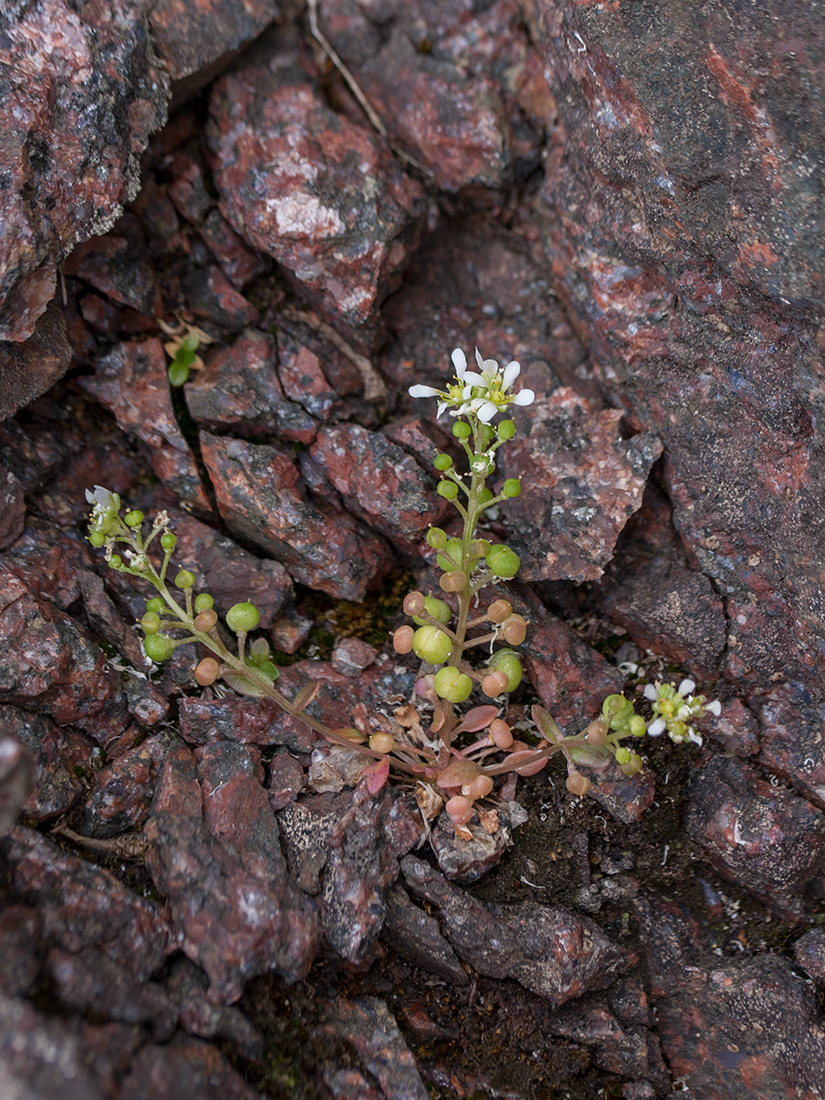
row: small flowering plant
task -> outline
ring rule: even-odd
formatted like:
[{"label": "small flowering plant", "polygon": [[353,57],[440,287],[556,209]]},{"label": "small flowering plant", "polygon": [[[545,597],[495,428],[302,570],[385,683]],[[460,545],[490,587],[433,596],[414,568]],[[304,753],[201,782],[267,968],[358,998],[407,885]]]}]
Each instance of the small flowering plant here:
[{"label": "small flowering plant", "polygon": [[[85,495],[92,508],[87,535],[92,546],[103,548],[110,567],[147,583],[154,590],[140,623],[146,656],[155,663],[167,660],[178,647],[194,644],[201,650],[192,675],[205,688],[221,679],[238,693],[271,699],[339,749],[345,747],[363,758],[362,774],[370,791],[378,792],[392,773],[415,783],[421,811],[431,818],[444,806],[459,835],[469,837],[466,827],[475,818],[491,833],[499,826],[487,802],[504,776],[502,795],[512,799],[516,777],[538,773],[553,754],[561,753],[567,765],[567,790],[581,797],[589,792],[592,782],[578,768],[603,769],[615,760],[627,776],[639,771],[643,760],[623,741],[668,732],[674,741],[701,741],[691,722],[707,713],[719,714],[719,705],[693,695],[694,683],[648,685],[645,695],[653,704],[653,719],[647,724],[624,695],[608,695],[600,712],[581,733],[565,737],[549,713],[541,706],[532,706],[533,729],[522,740],[502,716],[508,697],[521,683],[524,669],[517,648],[525,641],[529,624],[504,597],[486,591],[500,580],[510,581],[519,573],[519,557],[509,546],[489,540],[478,532],[484,511],[520,495],[520,479],[510,477],[493,490],[487,482],[495,476],[497,451],[517,433],[514,421],[505,415],[510,406],[529,406],[535,398],[531,389],[512,390],[521,370],[516,361],[503,368],[476,352],[478,371],[468,371],[465,354],[458,348],[452,354],[455,377],[443,390],[418,383],[408,391],[415,398],[438,397],[438,416],[447,410],[454,421],[452,432],[467,462],[462,472],[448,453],[437,454],[438,493],[454,505],[458,516],[455,535],[431,526],[426,540],[435,554],[440,595],[411,591],[402,606],[411,621],[395,630],[392,643],[399,654],[413,653],[424,663],[416,683],[416,703],[399,707],[391,717],[375,714],[353,726],[330,726],[306,712],[318,688],[311,684],[289,700],[276,686],[278,671],[263,637],[246,644],[261,616],[247,600],[231,607],[221,623],[209,593],[194,591],[196,578],[188,568],[179,568],[169,583],[176,540],[165,512],[149,522],[138,509],[123,510],[119,495],[99,486]],[[485,698],[480,704],[471,704],[474,690]]]}]

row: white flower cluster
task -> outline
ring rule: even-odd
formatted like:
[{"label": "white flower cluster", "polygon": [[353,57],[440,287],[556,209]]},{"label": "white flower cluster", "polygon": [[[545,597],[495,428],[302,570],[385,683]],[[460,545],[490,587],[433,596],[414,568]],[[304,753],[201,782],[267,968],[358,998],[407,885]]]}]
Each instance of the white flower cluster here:
[{"label": "white flower cluster", "polygon": [[456,371],[455,381],[442,390],[423,384],[416,384],[408,390],[413,398],[436,397],[440,399],[437,413],[438,417],[448,408],[452,416],[474,416],[483,423],[489,423],[497,413],[505,410],[509,405],[526,406],[534,402],[535,394],[531,389],[523,389],[517,393],[509,392],[521,371],[518,361],[512,361],[502,369],[494,359],[483,359],[479,350],[475,350],[478,372],[467,371],[467,360],[463,351],[458,348],[452,352],[451,359]]},{"label": "white flower cluster", "polygon": [[702,737],[691,724],[692,720],[701,718],[710,713],[717,717],[721,712],[721,705],[718,700],[708,701],[704,695],[693,695],[696,686],[693,680],[685,678],[677,688],[673,683],[659,683],[645,685],[644,696],[651,701],[654,717],[647,727],[647,733],[655,738],[666,732],[672,741],[678,744],[687,740],[698,745],[702,745]]}]

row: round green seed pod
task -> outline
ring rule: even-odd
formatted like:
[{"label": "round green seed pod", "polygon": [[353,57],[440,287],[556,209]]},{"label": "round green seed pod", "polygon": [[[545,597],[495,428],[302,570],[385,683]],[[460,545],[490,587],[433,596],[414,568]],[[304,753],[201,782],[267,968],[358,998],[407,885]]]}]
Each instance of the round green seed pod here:
[{"label": "round green seed pod", "polygon": [[175,578],[175,585],[182,590],[191,589],[194,585],[196,579],[194,573],[186,569],[181,569],[177,574]]},{"label": "round green seed pod", "polygon": [[176,536],[171,531],[166,531],[161,535],[160,542],[162,549],[167,552],[171,552],[175,549],[177,542]]},{"label": "round green seed pod", "polygon": [[420,659],[434,665],[441,664],[448,659],[452,651],[452,642],[449,637],[433,625],[423,625],[413,634],[413,650]]},{"label": "round green seed pod", "polygon": [[502,494],[508,498],[514,498],[519,496],[521,492],[520,480],[516,478],[506,479],[502,487]]},{"label": "round green seed pod", "polygon": [[194,607],[196,612],[213,609],[214,605],[214,599],[208,593],[201,593],[196,596],[194,602]]},{"label": "round green seed pod", "polygon": [[159,613],[165,609],[166,605],[164,601],[161,597],[154,597],[146,600],[146,608],[147,612],[152,612]]},{"label": "round green seed pod", "polygon": [[124,522],[130,527],[135,528],[140,526],[144,519],[144,513],[139,510],[131,510],[125,514]]},{"label": "round green seed pod", "polygon": [[251,602],[243,602],[234,605],[227,613],[226,618],[227,625],[234,633],[244,633],[253,630],[259,625],[260,615],[256,607]]},{"label": "round green seed pod", "polygon": [[121,556],[114,553],[109,559],[108,563],[111,568],[117,571],[122,567],[123,563]]},{"label": "round green seed pod", "polygon": [[146,612],[140,622],[141,628],[146,635],[152,635],[157,634],[160,629],[161,623],[159,615],[155,612]]},{"label": "round green seed pod", "polygon": [[431,548],[438,550],[444,549],[447,544],[447,537],[446,533],[443,529],[436,527],[431,527],[428,532],[427,537],[427,542]]},{"label": "round green seed pod", "polygon": [[105,543],[106,539],[105,535],[101,531],[93,530],[88,536],[88,540],[93,547],[98,548],[102,547]]},{"label": "round green seed pod", "polygon": [[464,440],[468,439],[471,434],[471,428],[465,421],[456,421],[452,430],[453,434],[457,439]]},{"label": "round green seed pod", "polygon": [[486,565],[495,576],[505,579],[512,579],[517,573],[521,562],[517,554],[504,544],[492,546],[486,557]]},{"label": "round green seed pod", "polygon": [[493,671],[503,671],[508,677],[508,684],[505,690],[511,693],[520,684],[523,677],[523,668],[519,656],[513,650],[503,649],[492,654],[487,666]]},{"label": "round green seed pod", "polygon": [[171,364],[168,370],[168,377],[170,385],[174,388],[178,388],[182,386],[187,382],[190,375],[190,367],[182,362],[175,360]]},{"label": "round green seed pod", "polygon": [[439,453],[434,460],[434,468],[442,472],[449,469],[453,465],[453,461],[450,455],[445,453]]},{"label": "round green seed pod", "polygon": [[458,494],[458,487],[455,482],[447,480],[440,480],[437,485],[437,493],[447,500],[454,500]]},{"label": "round green seed pod", "polygon": [[514,421],[510,419],[505,419],[499,423],[497,429],[499,439],[505,441],[512,439],[516,431],[516,426]]},{"label": "round green seed pod", "polygon": [[168,659],[172,654],[174,647],[171,639],[164,635],[160,634],[151,634],[144,639],[143,646],[145,653],[153,662],[158,663]]},{"label": "round green seed pod", "polygon": [[[450,607],[446,602],[434,597],[428,596],[424,598],[424,609],[434,618],[445,625],[449,622],[452,614]],[[413,621],[419,626],[426,625],[426,621],[418,616],[414,616]]]},{"label": "round green seed pod", "polygon": [[646,725],[644,720],[641,716],[635,715],[630,719],[629,728],[630,734],[635,737],[643,737],[646,733]]},{"label": "round green seed pod", "polygon": [[445,549],[449,553],[456,563],[456,565],[451,564],[449,560],[442,554],[438,554],[436,559],[439,566],[442,570],[447,571],[460,567],[463,551],[463,545],[461,539],[454,537],[449,539]]},{"label": "round green seed pod", "polygon": [[435,674],[434,683],[435,690],[439,697],[453,703],[460,703],[468,698],[472,690],[473,683],[469,676],[450,666],[441,669]]},{"label": "round green seed pod", "polygon": [[478,499],[481,506],[486,505],[489,501],[493,499],[493,493],[489,488],[485,487],[480,491]]},{"label": "round green seed pod", "polygon": [[632,755],[631,751],[624,746],[620,746],[616,748],[615,759],[619,765],[625,765],[630,762]]}]

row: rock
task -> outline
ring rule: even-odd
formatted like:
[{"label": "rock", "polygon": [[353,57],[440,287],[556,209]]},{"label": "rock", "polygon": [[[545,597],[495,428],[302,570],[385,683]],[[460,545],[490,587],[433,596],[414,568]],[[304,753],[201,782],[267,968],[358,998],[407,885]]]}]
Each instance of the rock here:
[{"label": "rock", "polygon": [[32,989],[40,971],[40,962],[37,956],[42,925],[35,909],[24,905],[5,905],[0,917],[0,989],[5,994],[12,996],[28,992]]},{"label": "rock", "polygon": [[217,209],[213,208],[206,216],[199,229],[201,236],[219,262],[224,273],[235,288],[241,291],[258,276],[269,270],[270,264],[266,258],[248,248],[232,229]]},{"label": "rock", "polygon": [[777,684],[768,692],[759,694],[750,701],[760,720],[759,760],[773,772],[787,780],[806,798],[825,811],[825,706],[809,693],[802,683]]},{"label": "rock", "polygon": [[216,610],[223,616],[234,603],[251,600],[260,612],[260,628],[270,627],[280,611],[293,594],[292,584],[283,566],[278,562],[257,558],[225,536],[183,512],[171,511],[172,526],[178,541],[175,560],[189,568],[196,576],[195,590],[204,590],[214,597]]},{"label": "rock", "polygon": [[351,677],[358,677],[366,668],[375,663],[379,651],[373,646],[354,637],[338,638],[331,656],[331,664],[333,669],[340,674]]},{"label": "rock", "polygon": [[234,434],[258,436],[274,435],[291,442],[310,443],[318,430],[315,421],[298,403],[287,399],[276,369],[277,352],[274,337],[259,330],[250,329],[242,333],[235,342],[208,354],[204,370],[197,372],[185,388],[186,402],[192,417],[199,426],[210,431],[230,430]]},{"label": "rock", "polygon": [[336,390],[332,387],[321,365],[321,359],[317,351],[305,343],[289,329],[283,328],[278,333],[278,374],[285,393],[291,401],[299,405],[312,417],[326,422],[340,406]]},{"label": "rock", "polygon": [[209,1039],[224,1039],[234,1044],[246,1058],[255,1059],[260,1057],[262,1045],[261,1036],[236,1006],[210,1004],[207,998],[208,980],[205,973],[182,955],[171,962],[171,973],[163,988],[178,1010],[180,1026],[190,1034]]},{"label": "rock", "polygon": [[435,494],[435,481],[410,456],[380,433],[368,431],[356,424],[340,424],[321,428],[309,451],[312,458],[341,496],[349,511],[409,552],[415,552],[430,525],[441,522],[447,514],[448,503]]},{"label": "rock", "polygon": [[449,880],[464,885],[472,884],[480,879],[496,866],[512,843],[512,831],[527,820],[527,812],[516,802],[500,803],[492,813],[492,820],[488,819],[486,828],[474,820],[464,827],[467,835],[458,836],[455,827],[445,811],[439,815],[431,834],[431,842],[440,870]]},{"label": "rock", "polygon": [[155,47],[165,64],[172,82],[172,106],[178,106],[212,80],[243,48],[264,31],[279,14],[278,0],[244,0],[240,3],[227,3],[223,0],[202,0],[194,5],[184,0],[159,0],[149,12],[149,22]]},{"label": "rock", "polygon": [[165,75],[157,63],[145,32],[141,8],[130,0],[116,0],[102,8],[86,5],[79,11],[65,0],[39,0],[34,4],[15,3],[5,9],[1,26],[10,79],[0,107],[0,127],[5,133],[0,171],[5,180],[0,215],[5,231],[0,256],[0,339],[22,341],[30,337],[56,286],[55,268],[78,242],[105,232],[121,212],[121,205],[136,197],[139,181],[139,158],[152,132],[164,122],[168,97]]},{"label": "rock", "polygon": [[162,315],[163,307],[156,278],[147,254],[145,240],[140,222],[134,215],[125,214],[118,221],[113,232],[87,241],[77,246],[63,265],[64,274],[79,279],[105,294],[113,301],[132,308],[151,319]]},{"label": "rock", "polygon": [[[545,248],[574,321],[591,342],[595,375],[609,399],[627,410],[632,429],[657,432],[665,446],[664,478],[674,509],[674,521],[692,562],[709,578],[724,602],[727,624],[727,671],[742,686],[767,687],[776,671],[821,688],[825,622],[818,594],[818,564],[825,556],[821,524],[821,352],[817,344],[823,262],[817,213],[799,165],[816,173],[809,154],[810,128],[797,125],[807,112],[808,85],[820,87],[818,63],[807,55],[777,56],[775,29],[780,23],[788,39],[812,33],[810,6],[769,1],[730,20],[725,5],[713,3],[698,31],[688,30],[688,4],[670,5],[664,19],[564,1],[550,19],[548,7],[532,0],[524,12],[545,58],[551,89],[568,140],[558,170],[546,174],[542,199],[524,217],[543,224]],[[762,67],[766,56],[777,57],[770,75]]]},{"label": "rock", "polygon": [[635,963],[636,956],[610,941],[596,924],[563,908],[528,902],[505,906],[486,904],[473,898],[416,857],[408,856],[401,861],[401,868],[409,888],[415,896],[423,898],[438,909],[444,934],[462,960],[487,977],[512,978],[556,1007],[593,989],[603,988]]},{"label": "rock", "polygon": [[306,783],[306,776],[303,768],[298,760],[286,751],[275,752],[269,765],[269,801],[273,810],[277,811],[295,800],[298,794],[304,787]]},{"label": "rock", "polygon": [[189,308],[198,316],[232,330],[240,330],[257,324],[260,320],[259,312],[240,292],[235,289],[218,266],[210,265],[204,268],[188,266],[183,276],[182,282]]},{"label": "rock", "polygon": [[181,1038],[166,1046],[146,1045],[137,1053],[121,1083],[121,1100],[142,1100],[150,1095],[156,1100],[263,1100],[262,1094],[248,1085],[215,1046],[193,1039]]},{"label": "rock", "polygon": [[228,527],[283,563],[296,580],[338,598],[361,601],[370,586],[387,572],[391,560],[383,542],[371,535],[346,513],[334,511],[326,505],[316,506],[305,497],[300,484],[299,475],[291,455],[279,447],[251,444],[203,433],[201,437],[203,458],[213,484],[220,511]]},{"label": "rock", "polygon": [[118,673],[109,666],[103,653],[81,630],[76,621],[45,600],[36,599],[5,562],[0,562],[0,635],[6,655],[0,677],[0,701],[30,708],[50,718],[60,726],[77,726],[100,744],[120,733],[126,724],[125,703]]},{"label": "rock", "polygon": [[377,306],[394,286],[418,237],[423,211],[423,193],[420,185],[401,172],[388,151],[371,132],[330,111],[310,84],[279,85],[278,77],[263,66],[244,68],[218,81],[211,92],[209,141],[222,210],[230,223],[255,249],[273,257],[292,274],[303,290],[318,298],[326,309],[353,326],[372,320]]},{"label": "rock", "polygon": [[706,857],[717,870],[755,895],[786,919],[799,919],[803,912],[801,895],[808,883],[821,871],[825,862],[825,817],[803,799],[782,788],[762,781],[749,766],[737,760],[714,757],[704,765],[689,786],[685,830],[701,846]]},{"label": "rock", "polygon": [[461,986],[468,986],[470,980],[453,949],[441,933],[437,920],[413,903],[404,889],[397,885],[387,893],[386,916],[382,933],[382,940],[391,950],[445,981]]},{"label": "rock", "polygon": [[16,707],[1,705],[0,710],[0,728],[11,734],[31,755],[33,767],[31,788],[23,807],[26,818],[39,823],[64,813],[78,800],[83,788],[80,777],[91,767],[93,743],[77,731],[61,728],[48,719]]},{"label": "rock", "polygon": [[20,812],[31,793],[34,783],[34,760],[26,747],[13,737],[0,735],[0,836],[5,836],[15,823]]},{"label": "rock", "polygon": [[86,800],[80,831],[85,836],[108,838],[131,829],[140,829],[148,817],[155,790],[156,781],[168,747],[167,738],[156,734],[106,765],[95,775],[91,790]]},{"label": "rock", "polygon": [[9,885],[35,905],[47,940],[71,954],[88,948],[103,954],[138,981],[144,981],[157,971],[165,959],[175,948],[172,931],[157,905],[128,889],[106,870],[66,853],[34,830],[16,826],[0,844],[0,848],[8,866]]},{"label": "rock", "polygon": [[793,950],[796,961],[814,981],[825,982],[825,933],[820,929],[812,929],[799,938],[794,945]]},{"label": "rock", "polygon": [[0,420],[7,418],[45,392],[60,379],[69,367],[72,357],[72,350],[67,337],[66,323],[62,312],[56,304],[47,304],[54,291],[53,285],[46,298],[37,308],[31,335],[21,343],[0,339]]},{"label": "rock", "polygon": [[154,338],[136,343],[121,343],[97,362],[95,376],[82,378],[82,386],[114,414],[122,430],[139,438],[146,446],[151,467],[178,500],[186,501],[208,512],[209,504],[201,486],[195,461],[181,432],[173,412],[168,383],[166,357],[160,340]]},{"label": "rock", "polygon": [[[376,1081],[380,1090],[374,1095],[390,1100],[426,1100],[429,1094],[420,1077],[413,1057],[406,1044],[395,1020],[384,1001],[374,997],[352,1000],[338,995],[325,1010],[325,1021],[314,1030],[319,1039],[344,1043],[354,1052],[370,1079]],[[324,1075],[335,1097],[341,1099],[355,1095],[349,1088],[342,1088],[341,1070],[327,1069]],[[364,1093],[359,1090],[358,1095],[366,1098]]]},{"label": "rock", "polygon": [[0,460],[0,550],[5,550],[19,538],[24,529],[26,512],[25,500],[21,485],[13,472]]},{"label": "rock", "polygon": [[539,163],[539,135],[518,107],[519,94],[526,84],[524,70],[531,47],[519,19],[518,5],[507,0],[476,9],[462,0],[439,4],[387,5],[379,9],[366,9],[352,0],[322,12],[324,30],[352,70],[394,143],[426,168],[438,188],[449,192],[469,191],[474,197],[527,176]]},{"label": "rock", "polygon": [[153,811],[144,831],[151,845],[146,860],[158,888],[168,901],[184,953],[206,971],[210,979],[209,1000],[214,1004],[237,1001],[248,978],[274,970],[290,982],[306,976],[317,948],[319,930],[315,906],[289,882],[280,850],[277,826],[264,790],[253,773],[253,759],[248,749],[233,743],[219,743],[200,748],[197,768],[191,752],[182,742],[169,749]]},{"label": "rock", "polygon": [[523,580],[571,579],[578,582],[597,579],[612,556],[618,536],[630,517],[640,506],[649,468],[662,452],[661,442],[650,432],[625,440],[618,429],[623,414],[618,410],[598,410],[572,389],[564,386],[546,394],[538,392],[535,404],[517,415],[518,434],[501,452],[501,474],[505,477],[522,476],[522,494],[508,503],[506,519],[510,543],[522,559],[520,575]]},{"label": "rock", "polygon": [[217,741],[236,741],[243,744],[266,746],[283,745],[295,751],[310,752],[318,736],[306,725],[288,717],[275,702],[266,698],[254,699],[235,696],[228,696],[218,700],[206,700],[187,696],[180,701],[181,735],[188,744],[197,745]]}]

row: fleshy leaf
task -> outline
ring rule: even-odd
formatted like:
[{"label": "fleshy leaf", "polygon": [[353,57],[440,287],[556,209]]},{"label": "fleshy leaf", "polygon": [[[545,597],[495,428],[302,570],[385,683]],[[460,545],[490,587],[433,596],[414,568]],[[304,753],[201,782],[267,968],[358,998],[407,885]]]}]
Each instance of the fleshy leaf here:
[{"label": "fleshy leaf", "polygon": [[458,724],[453,731],[454,735],[464,732],[476,732],[486,728],[498,713],[498,707],[491,705],[483,705],[470,709]]},{"label": "fleshy leaf", "polygon": [[613,753],[605,746],[570,744],[568,750],[572,759],[578,765],[601,770],[609,766],[614,759]]},{"label": "fleshy leaf", "polygon": [[320,686],[319,681],[313,681],[303,686],[296,695],[293,701],[293,706],[298,710],[304,710],[317,696]]},{"label": "fleshy leaf", "polygon": [[537,704],[532,707],[532,715],[534,723],[546,740],[554,744],[563,740],[563,735],[559,727],[547,710]]},{"label": "fleshy leaf", "polygon": [[390,771],[390,763],[388,755],[363,769],[362,776],[366,781],[367,788],[370,794],[374,794],[378,793],[387,781]]}]

